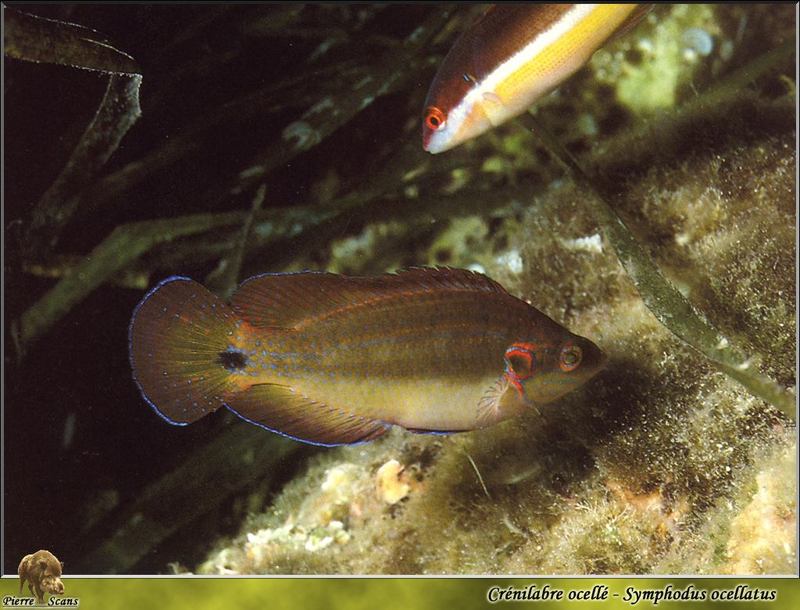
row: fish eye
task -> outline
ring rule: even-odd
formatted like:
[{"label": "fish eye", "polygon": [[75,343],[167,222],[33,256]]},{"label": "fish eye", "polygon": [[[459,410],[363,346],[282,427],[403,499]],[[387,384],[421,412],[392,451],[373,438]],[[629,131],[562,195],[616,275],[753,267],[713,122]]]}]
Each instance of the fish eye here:
[{"label": "fish eye", "polygon": [[567,372],[574,371],[580,365],[582,358],[582,351],[580,347],[574,344],[568,343],[562,348],[559,359],[559,365],[562,371]]},{"label": "fish eye", "polygon": [[444,124],[446,120],[446,115],[438,108],[434,106],[426,108],[425,124],[428,128],[435,131],[441,128]]},{"label": "fish eye", "polygon": [[505,358],[507,369],[515,375],[518,380],[525,380],[532,376],[535,369],[535,356],[533,352],[525,348],[517,346],[511,346],[505,353]]}]

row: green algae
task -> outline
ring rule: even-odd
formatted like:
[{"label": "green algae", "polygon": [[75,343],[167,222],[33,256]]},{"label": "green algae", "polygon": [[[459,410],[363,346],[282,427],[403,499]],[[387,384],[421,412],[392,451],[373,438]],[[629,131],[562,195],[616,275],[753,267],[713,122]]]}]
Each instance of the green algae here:
[{"label": "green algae", "polygon": [[668,16],[658,13],[649,15],[635,37],[627,37],[612,48],[599,50],[591,60],[591,67],[598,82],[614,87],[617,101],[636,115],[645,115],[674,107],[679,98],[680,88],[691,82],[705,63],[687,40],[686,33],[694,29],[701,31],[711,40],[712,48],[719,45],[721,31],[712,6],[703,4],[679,4],[663,8],[669,11]]}]

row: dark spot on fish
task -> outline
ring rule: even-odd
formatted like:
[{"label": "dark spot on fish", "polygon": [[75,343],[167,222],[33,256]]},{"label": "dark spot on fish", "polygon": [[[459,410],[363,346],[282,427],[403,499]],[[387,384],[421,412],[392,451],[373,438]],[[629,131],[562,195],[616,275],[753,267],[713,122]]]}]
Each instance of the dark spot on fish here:
[{"label": "dark spot on fish", "polygon": [[248,361],[246,356],[243,352],[233,349],[229,349],[218,354],[217,363],[221,364],[225,369],[231,372],[241,372],[246,366]]}]

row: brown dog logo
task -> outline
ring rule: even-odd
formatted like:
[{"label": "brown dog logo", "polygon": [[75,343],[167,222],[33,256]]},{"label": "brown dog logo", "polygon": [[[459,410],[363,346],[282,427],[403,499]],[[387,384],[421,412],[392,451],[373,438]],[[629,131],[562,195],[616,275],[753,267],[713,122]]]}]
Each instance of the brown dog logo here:
[{"label": "brown dog logo", "polygon": [[63,564],[50,552],[46,550],[40,550],[32,554],[26,555],[21,561],[18,568],[18,573],[20,580],[20,596],[22,593],[24,584],[27,580],[29,592],[35,597],[38,604],[44,604],[44,592],[54,595],[64,595],[64,586],[61,579]]}]

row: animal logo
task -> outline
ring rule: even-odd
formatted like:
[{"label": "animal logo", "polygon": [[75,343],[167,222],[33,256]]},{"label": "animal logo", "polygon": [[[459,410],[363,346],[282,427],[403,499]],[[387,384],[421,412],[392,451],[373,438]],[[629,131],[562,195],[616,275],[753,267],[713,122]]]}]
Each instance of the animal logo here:
[{"label": "animal logo", "polygon": [[44,596],[46,592],[52,595],[64,595],[64,586],[61,578],[63,565],[50,551],[40,550],[32,554],[26,555],[21,561],[18,568],[18,573],[20,580],[20,596],[23,590],[23,585],[27,582],[30,593],[35,597],[38,604],[44,604]]}]

